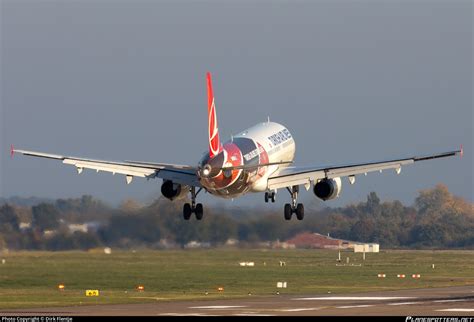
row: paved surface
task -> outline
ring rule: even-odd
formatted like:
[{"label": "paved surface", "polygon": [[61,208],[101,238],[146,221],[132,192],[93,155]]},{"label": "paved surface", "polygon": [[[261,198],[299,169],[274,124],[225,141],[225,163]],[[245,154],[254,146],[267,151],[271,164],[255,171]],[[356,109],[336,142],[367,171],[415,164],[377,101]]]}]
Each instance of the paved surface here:
[{"label": "paved surface", "polygon": [[201,316],[226,315],[244,316],[249,315],[257,316],[274,315],[334,315],[338,316],[369,315],[433,316],[445,315],[450,316],[474,316],[474,286],[390,291],[337,295],[326,294],[299,296],[277,295],[270,297],[251,297],[240,299],[161,302],[142,304],[127,304],[49,308],[0,311],[0,315],[94,315],[117,316],[134,315],[157,316],[192,315]]}]

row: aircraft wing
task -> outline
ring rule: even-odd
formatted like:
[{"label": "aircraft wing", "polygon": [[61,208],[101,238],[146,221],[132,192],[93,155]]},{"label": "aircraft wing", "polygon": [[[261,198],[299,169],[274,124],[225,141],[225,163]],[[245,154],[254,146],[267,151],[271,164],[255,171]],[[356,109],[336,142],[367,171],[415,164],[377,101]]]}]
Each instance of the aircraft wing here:
[{"label": "aircraft wing", "polygon": [[154,178],[161,178],[167,180],[172,180],[177,183],[199,187],[201,187],[196,174],[196,169],[190,166],[178,165],[159,163],[148,163],[135,161],[121,162],[97,160],[84,158],[71,157],[53,154],[23,150],[13,149],[12,146],[11,154],[18,153],[28,156],[59,160],[64,164],[75,166],[79,174],[85,169],[88,169],[116,174],[125,175],[127,184],[131,183],[134,177],[140,177],[149,179]]},{"label": "aircraft wing", "polygon": [[416,162],[439,158],[454,156],[459,154],[462,155],[462,146],[460,150],[418,157],[410,157],[408,158],[366,163],[345,165],[341,166],[317,167],[291,167],[285,168],[268,179],[268,189],[270,190],[298,185],[304,185],[308,190],[311,183],[315,183],[319,180],[324,178],[349,177],[352,184],[355,179],[355,175],[362,174],[366,174],[369,172],[380,171],[390,169],[394,169],[398,175],[402,166],[412,164]]}]

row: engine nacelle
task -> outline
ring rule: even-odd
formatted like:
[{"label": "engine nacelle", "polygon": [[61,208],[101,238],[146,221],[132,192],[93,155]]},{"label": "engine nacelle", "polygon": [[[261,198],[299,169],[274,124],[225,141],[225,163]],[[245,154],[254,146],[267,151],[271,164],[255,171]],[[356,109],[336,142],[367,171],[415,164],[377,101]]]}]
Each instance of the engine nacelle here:
[{"label": "engine nacelle", "polygon": [[186,197],[186,196],[189,191],[189,187],[174,183],[170,180],[165,180],[167,181],[164,181],[161,187],[161,192],[164,197],[170,200],[174,200],[179,199]]},{"label": "engine nacelle", "polygon": [[313,191],[316,196],[324,201],[334,199],[338,197],[341,191],[342,187],[342,183],[340,178],[338,177],[337,177],[333,179],[324,179],[318,182],[314,185]]}]

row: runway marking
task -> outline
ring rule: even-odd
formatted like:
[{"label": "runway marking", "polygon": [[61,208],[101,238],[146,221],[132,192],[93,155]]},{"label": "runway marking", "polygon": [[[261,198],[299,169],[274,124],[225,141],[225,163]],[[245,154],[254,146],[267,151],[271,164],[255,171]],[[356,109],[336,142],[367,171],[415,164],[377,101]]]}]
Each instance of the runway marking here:
[{"label": "runway marking", "polygon": [[372,307],[375,305],[355,305],[351,306],[345,306],[335,307],[341,309],[356,308]]},{"label": "runway marking", "polygon": [[310,297],[306,298],[295,298],[291,300],[359,300],[363,301],[368,300],[389,300],[408,299],[412,299],[415,297]]},{"label": "runway marking", "polygon": [[437,303],[444,303],[455,302],[459,302],[468,301],[465,299],[453,299],[451,300],[437,300],[432,302]]},{"label": "runway marking", "polygon": [[245,313],[241,313],[233,314],[233,316],[273,316],[275,315],[267,314],[257,314],[253,312],[243,312]]},{"label": "runway marking", "polygon": [[455,309],[450,309],[436,310],[442,312],[442,311],[449,312],[474,312],[474,308],[470,309],[472,308],[463,309],[465,308],[453,308]]},{"label": "runway marking", "polygon": [[159,316],[218,316],[216,315],[200,313],[160,313]]},{"label": "runway marking", "polygon": [[286,312],[295,312],[308,311],[319,310],[322,308],[320,307],[316,307],[312,308],[303,308],[287,309],[283,309],[277,311]]},{"label": "runway marking", "polygon": [[248,306],[196,306],[194,307],[188,307],[191,309],[210,309],[214,310],[225,309],[244,308]]},{"label": "runway marking", "polygon": [[389,303],[388,305],[394,306],[403,305],[407,305],[418,304],[422,302],[402,302],[400,303]]}]

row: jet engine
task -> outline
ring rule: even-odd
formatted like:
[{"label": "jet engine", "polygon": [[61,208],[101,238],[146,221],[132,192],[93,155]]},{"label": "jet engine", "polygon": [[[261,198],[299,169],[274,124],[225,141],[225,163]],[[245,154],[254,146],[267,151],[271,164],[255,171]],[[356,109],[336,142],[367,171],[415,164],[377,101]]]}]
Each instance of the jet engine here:
[{"label": "jet engine", "polygon": [[316,196],[324,201],[334,199],[338,197],[341,191],[342,185],[341,179],[338,177],[331,179],[324,179],[318,182],[314,185],[313,191]]},{"label": "jet engine", "polygon": [[161,188],[161,192],[164,197],[168,199],[174,201],[172,200],[180,199],[185,197],[189,191],[189,187],[188,186],[184,186],[180,184],[177,184],[170,180],[165,180],[162,185]]}]

